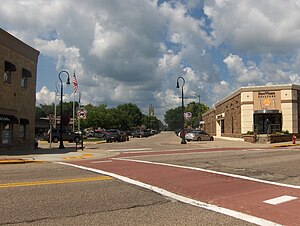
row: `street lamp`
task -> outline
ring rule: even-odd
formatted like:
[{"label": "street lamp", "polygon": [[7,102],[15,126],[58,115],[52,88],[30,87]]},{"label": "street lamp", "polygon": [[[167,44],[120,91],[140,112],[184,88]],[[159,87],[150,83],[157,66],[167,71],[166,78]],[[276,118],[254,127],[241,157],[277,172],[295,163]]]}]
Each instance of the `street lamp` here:
[{"label": "street lamp", "polygon": [[62,73],[66,73],[67,75],[67,80],[66,84],[69,85],[70,83],[70,77],[68,72],[64,70],[60,72],[58,76],[60,81],[61,87],[61,91],[60,108],[60,142],[59,149],[64,149],[63,139],[62,134],[62,112],[63,96],[63,83],[61,79],[61,75]]},{"label": "street lamp", "polygon": [[181,104],[182,112],[181,110],[182,120],[182,126],[180,135],[181,134],[182,141],[181,139],[181,144],[186,144],[185,136],[184,127],[184,97],[183,88],[185,83],[185,79],[184,78],[180,76],[180,77],[177,78],[177,84],[176,88],[180,88],[179,83],[179,79],[182,79],[183,83],[181,87],[182,88],[181,92],[182,91],[181,95],[182,101],[182,106]]}]

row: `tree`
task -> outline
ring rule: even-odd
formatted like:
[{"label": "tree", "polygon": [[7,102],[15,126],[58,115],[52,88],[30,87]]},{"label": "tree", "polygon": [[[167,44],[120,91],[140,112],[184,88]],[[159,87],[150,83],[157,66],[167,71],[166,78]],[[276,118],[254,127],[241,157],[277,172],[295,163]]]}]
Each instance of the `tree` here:
[{"label": "tree", "polygon": [[168,125],[168,130],[175,130],[179,128],[181,128],[181,121],[182,123],[181,116],[181,107],[176,107],[178,108],[168,110],[164,115],[165,121]]},{"label": "tree", "polygon": [[117,127],[115,127],[124,130],[129,130],[141,125],[142,121],[143,114],[137,106],[137,105],[130,103],[126,104],[124,104],[117,106],[114,110],[113,115],[115,116]]},{"label": "tree", "polygon": [[160,120],[155,116],[151,116],[145,115],[144,116],[142,120],[142,124],[146,126],[144,127],[151,129],[160,130],[161,124],[162,124]]},{"label": "tree", "polygon": [[51,114],[55,115],[53,114],[55,113],[54,111],[55,107],[54,109],[54,104],[49,105],[45,104],[41,104],[38,106],[36,106],[36,113],[35,115],[36,119],[42,118],[46,118],[47,117]]},{"label": "tree", "polygon": [[[209,107],[202,103],[189,102],[185,108],[185,112],[191,112],[193,117],[189,120],[185,120],[185,126],[191,126],[195,128],[199,126],[199,123],[202,119],[202,114],[209,110]],[[168,130],[173,130],[181,128],[182,117],[181,112],[181,107],[176,107],[178,108],[168,110],[165,114],[165,121],[168,125]]]}]

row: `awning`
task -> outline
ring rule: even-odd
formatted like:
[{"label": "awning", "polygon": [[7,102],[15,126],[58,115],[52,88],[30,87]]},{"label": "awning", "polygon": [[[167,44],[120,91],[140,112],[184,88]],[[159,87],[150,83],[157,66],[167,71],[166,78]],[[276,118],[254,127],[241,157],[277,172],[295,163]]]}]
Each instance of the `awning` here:
[{"label": "awning", "polygon": [[30,71],[26,69],[22,68],[22,77],[32,77],[32,75]]},{"label": "awning", "polygon": [[279,110],[256,110],[255,109],[254,114],[279,114],[282,112]]},{"label": "awning", "polygon": [[28,125],[29,124],[29,120],[28,119],[20,118],[20,124],[24,125]]},{"label": "awning", "polygon": [[17,124],[19,123],[18,117],[17,119],[15,116],[11,115],[0,114],[0,122],[5,122]]},{"label": "awning", "polygon": [[16,71],[16,66],[13,64],[7,61],[5,61],[5,71]]}]

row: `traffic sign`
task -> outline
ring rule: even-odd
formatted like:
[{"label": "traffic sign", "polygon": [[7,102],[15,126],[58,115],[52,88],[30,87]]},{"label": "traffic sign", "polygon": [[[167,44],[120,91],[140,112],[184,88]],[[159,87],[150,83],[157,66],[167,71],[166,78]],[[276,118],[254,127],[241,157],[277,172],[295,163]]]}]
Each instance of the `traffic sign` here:
[{"label": "traffic sign", "polygon": [[78,119],[86,119],[87,115],[87,110],[86,109],[82,107],[83,108],[81,108],[77,111],[77,115]]}]

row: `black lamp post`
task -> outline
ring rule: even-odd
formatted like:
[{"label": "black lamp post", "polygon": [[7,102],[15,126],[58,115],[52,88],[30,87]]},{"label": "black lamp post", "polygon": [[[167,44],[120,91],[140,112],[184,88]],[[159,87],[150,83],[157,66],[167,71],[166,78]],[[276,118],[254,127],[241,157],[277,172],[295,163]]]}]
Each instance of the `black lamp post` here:
[{"label": "black lamp post", "polygon": [[68,72],[63,70],[63,71],[60,72],[58,76],[60,81],[61,87],[61,91],[60,108],[60,142],[59,149],[64,149],[63,139],[62,134],[62,113],[63,97],[63,83],[61,79],[61,75],[62,73],[66,73],[67,75],[67,80],[66,84],[69,85],[70,83],[70,77]]},{"label": "black lamp post", "polygon": [[182,101],[182,107],[181,105],[182,110],[181,115],[182,113],[182,123],[181,134],[180,132],[181,136],[182,140],[181,139],[181,144],[186,144],[185,136],[184,127],[184,97],[183,88],[185,83],[185,79],[184,78],[180,76],[180,77],[177,78],[177,84],[176,88],[180,88],[179,83],[179,79],[182,79],[183,83],[181,87],[182,88],[181,92],[182,91],[181,95]]}]

